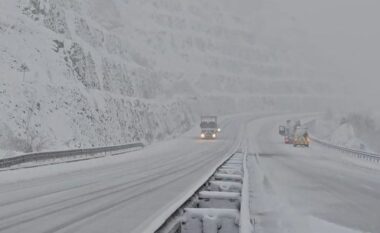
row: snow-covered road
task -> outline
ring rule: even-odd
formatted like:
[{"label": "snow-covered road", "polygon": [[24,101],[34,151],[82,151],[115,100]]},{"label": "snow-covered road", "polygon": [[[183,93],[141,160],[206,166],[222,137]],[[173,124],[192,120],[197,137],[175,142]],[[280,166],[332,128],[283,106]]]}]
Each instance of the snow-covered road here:
[{"label": "snow-covered road", "polygon": [[199,129],[196,128],[178,139],[156,144],[139,151],[133,152],[129,154],[68,164],[62,164],[38,168],[0,172],[0,232],[33,232],[37,233],[60,232],[102,233],[121,232],[141,232],[151,221],[159,216],[193,188],[192,185],[197,183],[219,162],[235,150],[241,139],[242,128],[248,117],[234,118],[234,120],[225,120],[222,127],[223,131],[220,138],[214,141],[202,141],[198,139]]},{"label": "snow-covered road", "polygon": [[[283,144],[282,139],[278,134],[278,126],[287,119],[276,117],[253,122],[247,129],[251,133],[249,141],[250,149],[249,164],[251,172],[251,211],[255,218],[257,233],[312,232],[331,232],[335,233],[342,232],[350,233],[355,232],[370,232],[375,233],[380,232],[380,170],[370,166],[366,167],[361,160],[356,165],[354,161],[344,159],[346,155],[342,155],[335,151],[312,144],[310,149],[296,148]],[[253,155],[258,151],[259,155]]]},{"label": "snow-covered road", "polygon": [[[124,232],[139,233],[192,190],[194,185],[204,178],[216,164],[232,153],[243,140],[248,139],[248,152],[251,187],[251,213],[255,220],[256,233],[301,232],[309,233],[332,232],[336,233],[379,232],[380,226],[380,169],[366,167],[363,163],[354,164],[351,160],[344,160],[337,152],[314,145],[308,149],[291,147],[283,144],[281,139],[277,134],[277,126],[286,119],[278,116],[254,120],[246,127],[252,116],[230,117],[223,122],[223,132],[217,141],[201,141],[197,137],[200,131],[196,128],[177,139],[159,143],[129,154],[86,161],[20,170],[0,172],[0,232],[34,232],[38,233],[59,232],[103,233]],[[244,132],[249,134],[243,139]]]}]

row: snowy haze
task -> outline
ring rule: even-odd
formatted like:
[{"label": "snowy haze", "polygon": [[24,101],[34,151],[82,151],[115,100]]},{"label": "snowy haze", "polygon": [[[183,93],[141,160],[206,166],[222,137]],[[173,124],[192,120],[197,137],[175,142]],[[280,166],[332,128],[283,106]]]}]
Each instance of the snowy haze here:
[{"label": "snowy haze", "polygon": [[[332,70],[340,75],[332,78],[339,82],[343,82],[354,91],[358,92],[358,96],[371,94],[372,98],[378,96],[380,72],[378,68],[380,60],[379,56],[380,52],[380,28],[378,24],[380,21],[379,9],[380,11],[380,2],[376,0],[323,0],[315,1],[293,0],[284,1],[278,0],[271,0],[269,4],[276,8],[278,13],[283,14],[283,16],[291,17],[295,24],[304,31],[304,35],[309,41],[311,50],[314,54],[327,62],[327,64],[321,64],[327,69]],[[371,101],[371,99],[363,98],[372,104],[376,104],[377,101]],[[270,25],[273,21],[268,20]]]},{"label": "snowy haze", "polygon": [[[0,151],[21,152],[51,149],[86,147],[120,144],[135,141],[151,142],[175,136],[184,132],[196,124],[201,114],[231,114],[241,112],[286,111],[319,111],[330,107],[351,108],[358,105],[350,97],[355,92],[357,80],[373,80],[376,49],[375,38],[365,39],[375,33],[375,2],[358,2],[341,1],[347,8],[339,7],[338,2],[325,1],[311,2],[302,1],[194,0],[183,1],[171,0],[93,0],[1,0],[0,5],[0,132]],[[368,21],[374,25],[368,30],[360,25]],[[364,17],[351,17],[354,11]],[[359,79],[357,73],[364,76]]]}]

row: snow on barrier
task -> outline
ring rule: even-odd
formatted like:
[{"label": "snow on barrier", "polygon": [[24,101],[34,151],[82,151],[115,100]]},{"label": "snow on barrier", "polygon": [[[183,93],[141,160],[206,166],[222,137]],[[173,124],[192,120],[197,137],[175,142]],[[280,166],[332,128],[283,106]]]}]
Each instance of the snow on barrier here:
[{"label": "snow on barrier", "polygon": [[380,154],[371,153],[357,150],[352,149],[336,145],[321,140],[313,137],[311,137],[311,140],[314,142],[326,147],[341,151],[345,153],[348,153],[354,155],[359,158],[368,160],[373,161],[379,163],[380,161]]},{"label": "snow on barrier", "polygon": [[[133,149],[143,148],[145,144],[139,143],[132,143],[134,144],[129,144],[114,146],[94,148],[82,149],[68,150],[47,152],[31,153],[9,158],[3,159],[0,160],[0,169],[8,168],[12,168],[14,166],[23,164],[54,160],[61,159],[76,159],[77,157],[86,156],[85,158],[80,158],[79,160],[87,159],[92,158],[98,155],[102,154],[107,155],[105,154],[110,153],[113,155],[119,154]],[[116,151],[118,153],[112,153]]]},{"label": "snow on barrier", "polygon": [[253,229],[249,212],[248,173],[246,163],[247,158],[246,153],[238,152],[230,157],[227,161],[222,164],[202,187],[188,200],[159,228],[154,232],[159,233],[252,233]]},{"label": "snow on barrier", "polygon": [[251,233],[254,231],[253,228],[253,224],[251,221],[250,214],[250,210],[249,189],[249,179],[247,161],[248,160],[247,156],[247,152],[245,154],[244,152],[243,165],[244,174],[243,179],[242,196],[240,213],[241,217],[240,218],[240,233]]}]

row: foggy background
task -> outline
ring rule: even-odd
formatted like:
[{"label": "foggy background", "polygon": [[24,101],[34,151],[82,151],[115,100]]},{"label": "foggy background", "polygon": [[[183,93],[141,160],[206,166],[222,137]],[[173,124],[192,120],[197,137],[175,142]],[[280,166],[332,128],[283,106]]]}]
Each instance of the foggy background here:
[{"label": "foggy background", "polygon": [[92,1],[72,0],[5,0],[0,2],[0,112],[0,151],[8,153],[53,149],[91,147],[142,141],[149,143],[176,136],[194,127],[202,114],[224,115],[245,112],[324,112],[329,109],[335,112],[354,112],[366,115],[378,115],[378,62],[380,29],[377,24],[379,20],[379,2],[372,0],[357,1],[351,0],[312,1],[294,0],[190,0],[186,1],[168,0],[96,0]]},{"label": "foggy background", "polygon": [[331,71],[336,74],[326,78],[331,81],[335,80],[338,83],[345,83],[357,97],[361,98],[364,104],[369,103],[374,107],[378,107],[376,98],[378,95],[379,86],[380,42],[380,26],[379,28],[380,17],[379,13],[380,7],[380,2],[375,0],[323,0],[315,1],[293,0],[284,1],[278,0],[271,0],[269,1],[257,1],[256,5],[261,6],[264,20],[258,23],[259,27],[264,35],[269,35],[273,37],[280,37],[289,43],[294,43],[294,47],[300,44],[306,55],[316,57],[314,65]]}]

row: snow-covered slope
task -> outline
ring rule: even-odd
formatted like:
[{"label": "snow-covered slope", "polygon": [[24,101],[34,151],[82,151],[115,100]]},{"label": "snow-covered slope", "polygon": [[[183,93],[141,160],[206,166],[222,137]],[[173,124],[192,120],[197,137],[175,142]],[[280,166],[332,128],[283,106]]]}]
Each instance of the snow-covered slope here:
[{"label": "snow-covered slope", "polygon": [[339,113],[328,111],[324,116],[314,122],[311,130],[314,135],[322,139],[330,142],[336,145],[339,145],[350,148],[363,151],[379,153],[380,151],[379,141],[380,137],[380,121],[378,115],[379,114],[362,112],[360,113]]},{"label": "snow-covered slope", "polygon": [[317,73],[286,49],[259,42],[255,34],[256,24],[252,15],[255,11],[240,11],[246,6],[256,8],[252,1],[240,0],[238,10],[229,1],[205,0],[178,1],[173,0],[2,0],[0,5],[0,148],[4,151],[35,151],[46,149],[84,147],[120,144],[133,141],[150,142],[183,132],[193,124],[200,113],[229,113],[254,109],[265,110],[288,110],[292,108],[315,108],[320,101],[318,87],[328,93],[323,82],[318,81]]}]

